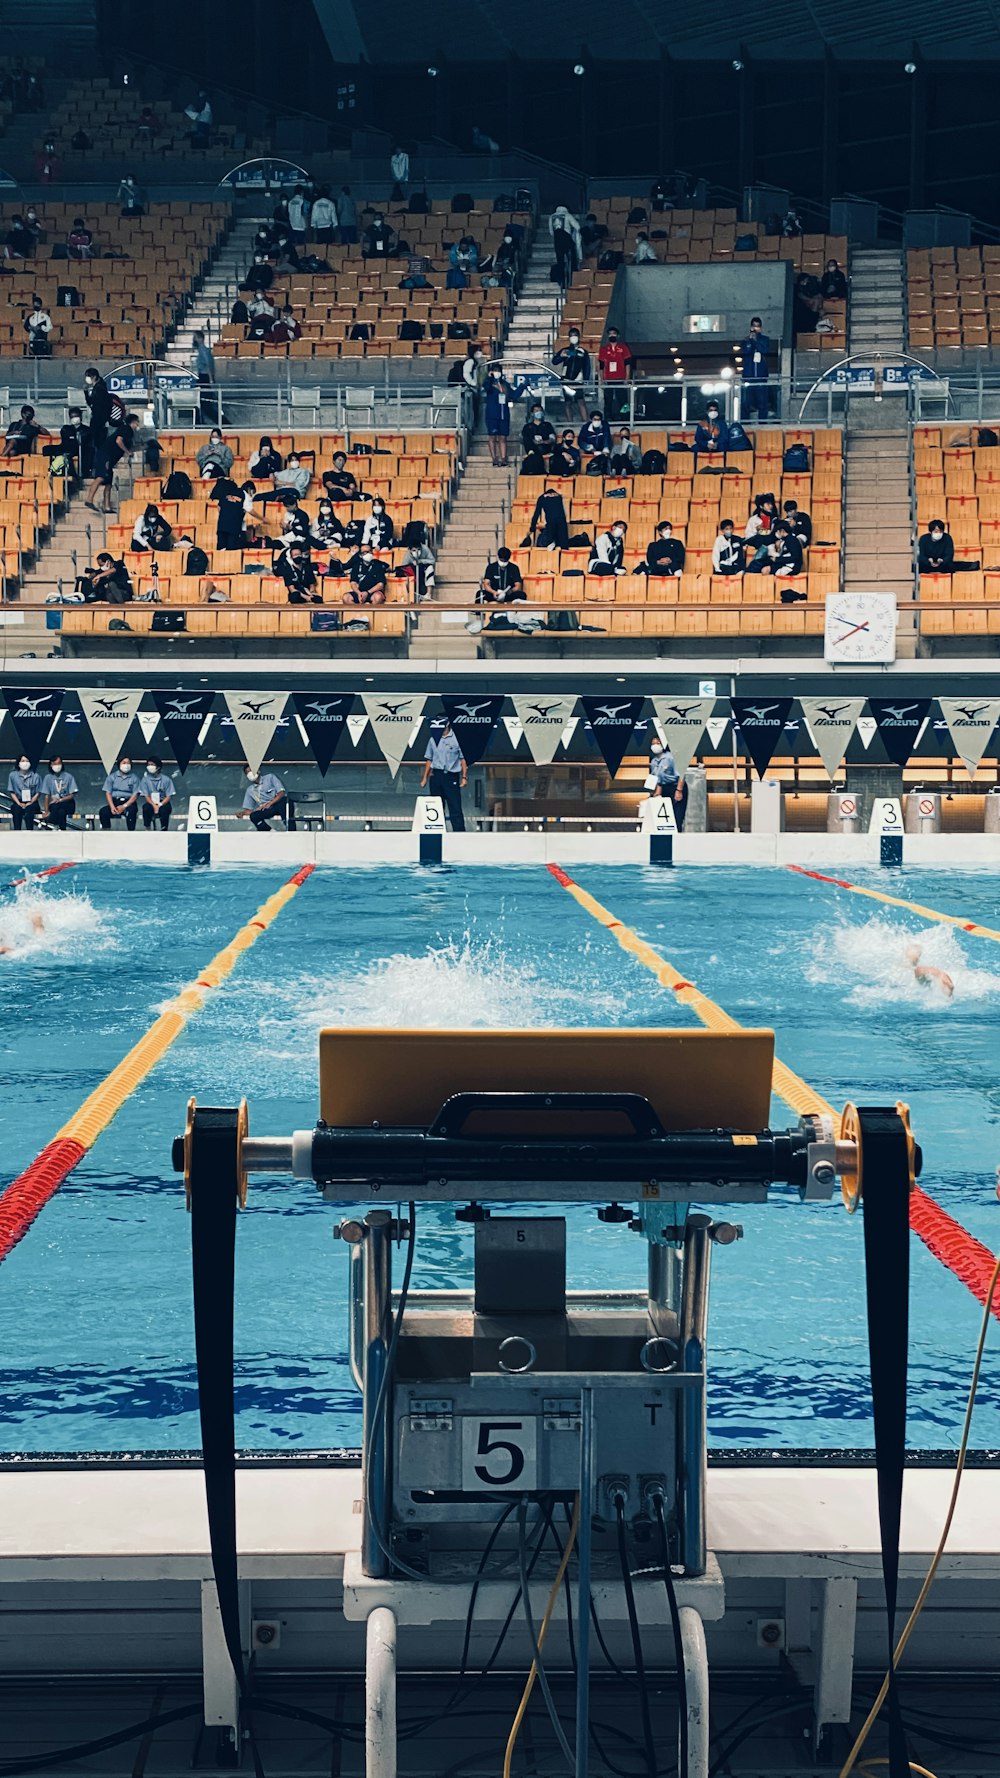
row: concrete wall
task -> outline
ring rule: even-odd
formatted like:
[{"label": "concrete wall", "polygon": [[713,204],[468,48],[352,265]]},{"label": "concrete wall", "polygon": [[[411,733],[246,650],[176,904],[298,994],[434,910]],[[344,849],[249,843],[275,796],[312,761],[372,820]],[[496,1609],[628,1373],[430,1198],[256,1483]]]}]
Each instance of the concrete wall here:
[{"label": "concrete wall", "polygon": [[791,341],[791,266],[787,260],[730,265],[715,264],[623,267],[619,271],[609,313],[609,323],[618,327],[634,348],[648,342],[701,339],[685,331],[685,318],[691,314],[722,314],[722,330],[717,338],[724,347],[723,360],[728,359],[731,343],[745,336],[751,315],[760,314],[766,334],[774,341]]}]

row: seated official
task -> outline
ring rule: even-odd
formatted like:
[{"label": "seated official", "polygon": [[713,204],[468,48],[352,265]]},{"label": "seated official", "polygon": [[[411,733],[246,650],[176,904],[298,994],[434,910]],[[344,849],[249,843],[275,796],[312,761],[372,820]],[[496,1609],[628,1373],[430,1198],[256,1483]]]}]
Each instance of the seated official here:
[{"label": "seated official", "polygon": [[62,758],[57,754],[50,759],[48,769],[41,782],[41,796],[44,819],[53,827],[65,832],[68,819],[76,813],[76,798],[79,789],[72,774],[65,770]]},{"label": "seated official", "polygon": [[172,809],[172,799],[175,793],[174,781],[163,771],[161,759],[151,755],[147,760],[145,772],[139,780],[138,795],[141,807],[144,829],[149,830],[158,823],[161,831],[168,831]]}]

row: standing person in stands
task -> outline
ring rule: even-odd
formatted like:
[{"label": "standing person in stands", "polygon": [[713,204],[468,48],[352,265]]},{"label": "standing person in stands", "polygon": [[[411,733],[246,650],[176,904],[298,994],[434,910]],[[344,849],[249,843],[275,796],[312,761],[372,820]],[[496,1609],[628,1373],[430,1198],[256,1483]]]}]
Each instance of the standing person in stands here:
[{"label": "standing person in stands", "polygon": [[478,429],[482,407],[482,397],[487,375],[487,365],[484,348],[477,342],[471,342],[467,349],[466,357],[462,366],[462,379],[471,396],[473,415],[473,430]]},{"label": "standing person in stands", "polygon": [[95,367],[89,367],[84,374],[84,388],[85,400],[89,410],[89,434],[92,448],[104,439],[112,414],[112,397],[104,379]]},{"label": "standing person in stands", "polygon": [[547,486],[538,497],[529,527],[529,539],[532,545],[541,549],[566,549],[569,543],[568,523],[565,505],[562,496],[556,489]]},{"label": "standing person in stands", "polygon": [[66,831],[67,820],[76,813],[77,783],[71,773],[65,770],[61,755],[57,754],[50,759],[48,771],[42,779],[41,792],[45,820],[59,831]]},{"label": "standing person in stands", "polygon": [[[110,396],[110,415],[106,431],[100,440],[95,441],[93,455],[93,478],[85,496],[85,504],[92,510],[107,513],[113,510],[113,485],[115,469],[132,450],[132,435],[122,403],[117,396]],[[96,496],[100,489],[102,500],[101,509],[96,504]]]},{"label": "standing person in stands", "polygon": [[432,732],[428,741],[420,784],[421,790],[429,785],[431,795],[442,799],[454,832],[465,832],[461,793],[467,783],[467,767],[458,742],[448,722],[438,736]]},{"label": "standing person in stands", "polygon": [[326,186],[320,186],[312,204],[311,219],[311,234],[313,239],[323,245],[329,245],[333,240],[338,224],[338,213],[337,208]]},{"label": "standing person in stands", "polygon": [[336,206],[339,223],[339,240],[342,245],[356,245],[358,241],[358,225],[357,206],[350,187],[346,184],[341,187]]},{"label": "standing person in stands", "polygon": [[579,329],[574,326],[570,328],[567,345],[556,352],[551,361],[560,374],[568,418],[573,418],[575,402],[581,421],[587,421],[587,411],[584,397],[586,386],[590,383],[592,372],[590,355],[581,345]]},{"label": "standing person in stands", "polygon": [[145,196],[131,176],[124,176],[119,183],[116,199],[121,204],[121,216],[140,217],[144,214]]},{"label": "standing person in stands", "polygon": [[310,207],[305,189],[301,186],[296,186],[288,203],[288,225],[296,246],[304,244],[307,236],[310,214]]},{"label": "standing person in stands", "polygon": [[218,475],[208,499],[217,503],[217,548],[224,551],[241,549],[243,540],[244,506],[242,491],[231,478],[225,475]]},{"label": "standing person in stands", "polygon": [[168,831],[172,809],[172,799],[175,793],[175,787],[171,778],[163,771],[161,759],[151,755],[147,761],[145,771],[138,783],[138,796],[141,800],[143,826],[148,832],[158,821],[161,831]]},{"label": "standing person in stands", "polygon": [[729,428],[721,414],[718,402],[711,397],[707,403],[705,419],[696,425],[694,439],[695,474],[699,470],[698,458],[705,457],[709,458],[709,467],[717,468],[725,465],[729,439]]},{"label": "standing person in stands", "polygon": [[552,239],[559,282],[564,291],[571,283],[575,272],[582,263],[582,249],[580,225],[576,217],[560,204],[549,217],[549,231]]},{"label": "standing person in stands", "polygon": [[67,239],[67,257],[72,260],[85,261],[93,257],[94,236],[82,217],[75,217]]},{"label": "standing person in stands", "polygon": [[406,196],[406,189],[410,179],[410,159],[406,149],[397,144],[393,149],[390,159],[390,173],[394,183],[391,195],[392,201],[402,201]]},{"label": "standing person in stands", "polygon": [[199,387],[202,392],[199,403],[199,414],[201,419],[219,420],[218,397],[214,392],[217,376],[214,354],[203,330],[195,330],[192,335],[191,367],[198,380]]},{"label": "standing person in stands", "polygon": [[488,369],[485,387],[485,416],[488,445],[493,465],[497,467],[507,467],[507,442],[510,430],[511,407],[514,397],[511,386],[505,377],[500,362],[494,361]]},{"label": "standing person in stands", "polygon": [[628,406],[627,384],[634,367],[634,359],[630,347],[621,337],[618,328],[610,327],[597,358],[604,388],[606,413],[610,419],[616,418],[627,412]]},{"label": "standing person in stands", "polygon": [[82,408],[73,407],[68,410],[67,424],[60,429],[60,439],[65,455],[71,460],[72,466],[71,472],[75,480],[79,481],[90,472],[92,459],[92,443],[89,428],[84,425]]},{"label": "standing person in stands", "polygon": [[24,317],[23,324],[27,335],[29,353],[34,356],[51,356],[51,343],[52,321],[51,316],[43,304],[40,296],[36,294],[32,299],[32,308]]},{"label": "standing person in stands", "polygon": [[768,356],[771,348],[770,338],[764,334],[761,317],[753,316],[750,321],[748,335],[740,344],[739,350],[742,362],[742,395],[741,418],[744,422],[756,415],[762,420],[767,420],[770,413]]}]

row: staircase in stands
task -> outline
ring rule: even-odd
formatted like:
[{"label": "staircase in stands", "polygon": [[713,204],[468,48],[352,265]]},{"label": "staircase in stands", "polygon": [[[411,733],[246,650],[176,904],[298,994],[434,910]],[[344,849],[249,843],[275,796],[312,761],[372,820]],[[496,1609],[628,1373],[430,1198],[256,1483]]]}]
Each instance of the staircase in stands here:
[{"label": "staircase in stands", "polygon": [[540,371],[547,367],[555,346],[555,336],[564,295],[559,285],[550,281],[549,273],[554,257],[547,216],[539,220],[514,316],[504,345],[503,358],[505,370],[512,382],[517,375]]},{"label": "staircase in stands", "polygon": [[905,346],[904,268],[902,250],[894,247],[853,248],[850,263],[850,290],[848,346],[851,354],[871,352],[891,356],[901,353]]},{"label": "staircase in stands", "polygon": [[165,363],[177,369],[190,369],[193,333],[203,329],[210,343],[215,340],[226,323],[239,285],[252,261],[252,243],[261,219],[241,217],[234,225],[212,265],[202,288],[166,350]]}]

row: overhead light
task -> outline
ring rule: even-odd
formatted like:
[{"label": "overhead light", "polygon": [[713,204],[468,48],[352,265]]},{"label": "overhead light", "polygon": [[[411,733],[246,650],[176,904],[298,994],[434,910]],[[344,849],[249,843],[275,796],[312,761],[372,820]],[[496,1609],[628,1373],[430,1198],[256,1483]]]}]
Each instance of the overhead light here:
[{"label": "overhead light", "polygon": [[674,373],[674,380],[682,379],[684,374],[682,369],[678,369]]},{"label": "overhead light", "polygon": [[427,67],[427,73],[429,77],[434,78],[438,77],[439,69],[435,66],[432,65]]},{"label": "overhead light", "polygon": [[731,379],[734,373],[732,366],[724,365],[721,369],[719,374],[722,379]]},{"label": "overhead light", "polygon": [[911,76],[915,74],[917,70],[914,62],[910,61],[905,64],[903,70],[906,75]]},{"label": "overhead light", "polygon": [[582,63],[578,63],[573,66],[573,74],[577,77],[583,77],[586,71],[585,67]]},{"label": "overhead light", "polygon": [[742,60],[734,57],[731,64],[733,71],[738,73],[744,71],[744,64]]}]

